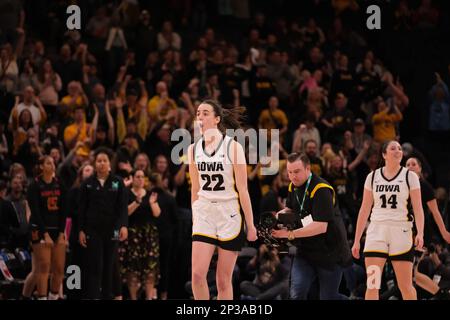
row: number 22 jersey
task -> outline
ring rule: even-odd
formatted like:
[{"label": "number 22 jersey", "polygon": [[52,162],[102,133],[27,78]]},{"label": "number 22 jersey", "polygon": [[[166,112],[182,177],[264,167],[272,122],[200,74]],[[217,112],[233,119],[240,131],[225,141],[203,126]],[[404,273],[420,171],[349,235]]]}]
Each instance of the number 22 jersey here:
[{"label": "number 22 jersey", "polygon": [[420,189],[420,183],[417,174],[402,167],[392,179],[387,179],[384,174],[385,167],[382,167],[368,174],[365,183],[364,188],[372,192],[374,201],[370,221],[384,222],[391,221],[402,222],[413,221],[412,216],[408,216],[408,205],[410,190]]},{"label": "number 22 jersey", "polygon": [[235,188],[235,183],[233,165],[229,155],[232,138],[228,136],[224,135],[213,153],[209,154],[205,151],[205,143],[203,138],[197,141],[193,146],[195,164],[198,170],[200,188],[198,194],[199,198],[201,198],[212,201],[225,201],[239,198]]}]

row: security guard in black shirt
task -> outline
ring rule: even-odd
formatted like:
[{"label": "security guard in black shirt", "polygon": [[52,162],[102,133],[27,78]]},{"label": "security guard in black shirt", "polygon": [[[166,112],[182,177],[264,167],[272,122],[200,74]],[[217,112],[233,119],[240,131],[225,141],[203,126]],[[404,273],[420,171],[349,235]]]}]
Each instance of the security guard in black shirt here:
[{"label": "security guard in black shirt", "polygon": [[297,253],[294,259],[291,274],[291,287],[290,291],[291,299],[307,299],[310,287],[316,278],[318,278],[320,289],[320,299],[326,300],[337,299],[347,299],[338,292],[343,272],[342,267],[351,262],[351,255],[346,236],[345,228],[335,202],[335,193],[330,184],[318,176],[311,172],[310,164],[308,156],[304,154],[293,153],[288,156],[287,168],[289,177],[291,181],[286,207],[292,210],[297,217],[299,228],[292,230],[282,229],[273,231],[271,235],[277,238],[286,238],[297,246]]}]

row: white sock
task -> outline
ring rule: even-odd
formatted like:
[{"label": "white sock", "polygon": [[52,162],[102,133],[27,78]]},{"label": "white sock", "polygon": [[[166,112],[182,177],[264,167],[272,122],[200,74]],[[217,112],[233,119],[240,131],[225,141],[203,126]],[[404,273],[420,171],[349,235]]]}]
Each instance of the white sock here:
[{"label": "white sock", "polygon": [[50,292],[48,298],[48,300],[58,300],[59,298],[59,293],[53,294],[55,293]]},{"label": "white sock", "polygon": [[38,297],[37,301],[38,300],[47,300],[47,297],[43,296],[45,297]]}]

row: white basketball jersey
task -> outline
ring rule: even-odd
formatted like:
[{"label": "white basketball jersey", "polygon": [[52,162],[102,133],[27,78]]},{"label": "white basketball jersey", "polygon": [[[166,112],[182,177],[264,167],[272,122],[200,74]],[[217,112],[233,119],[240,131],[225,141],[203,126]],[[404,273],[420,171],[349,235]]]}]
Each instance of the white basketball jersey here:
[{"label": "white basketball jersey", "polygon": [[401,168],[396,176],[389,180],[388,181],[383,174],[384,167],[375,170],[368,175],[365,184],[365,189],[372,191],[374,202],[370,219],[372,221],[384,222],[389,221],[404,222],[413,220],[411,216],[408,215],[408,202],[410,194],[410,190],[420,188],[420,184],[418,176],[413,172],[408,171],[406,168],[402,167]]},{"label": "white basketball jersey", "polygon": [[203,137],[194,144],[194,159],[199,175],[199,182],[200,188],[198,194],[199,198],[201,198],[212,201],[224,201],[238,198],[238,194],[235,188],[234,172],[232,162],[228,154],[229,150],[229,146],[232,140],[229,136],[224,135],[223,138],[216,149],[212,154],[207,154]]}]

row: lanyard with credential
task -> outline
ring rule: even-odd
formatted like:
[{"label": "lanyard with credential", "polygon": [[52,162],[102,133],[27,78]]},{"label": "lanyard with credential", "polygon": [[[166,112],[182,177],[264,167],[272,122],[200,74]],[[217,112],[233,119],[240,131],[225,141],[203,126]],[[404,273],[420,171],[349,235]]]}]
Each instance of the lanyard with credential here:
[{"label": "lanyard with credential", "polygon": [[302,213],[307,191],[312,178],[312,173],[310,173],[306,184],[304,193],[303,198],[301,203],[298,197],[298,194],[294,191],[295,197],[296,195],[296,199],[300,207],[300,214]]}]

